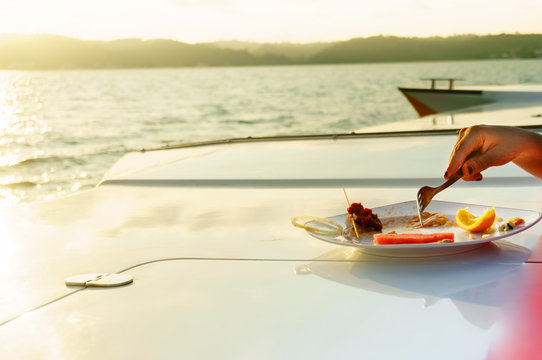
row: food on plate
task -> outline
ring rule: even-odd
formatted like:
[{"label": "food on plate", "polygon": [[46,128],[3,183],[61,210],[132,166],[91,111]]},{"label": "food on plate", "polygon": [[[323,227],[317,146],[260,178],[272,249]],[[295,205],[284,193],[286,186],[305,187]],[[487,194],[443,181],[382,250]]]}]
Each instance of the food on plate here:
[{"label": "food on plate", "polygon": [[[333,221],[323,218],[312,216],[296,216],[291,218],[291,222],[294,226],[302,228],[317,234],[328,235],[341,235],[343,231],[343,227],[339,224]],[[308,223],[313,223],[315,226],[305,225]]]},{"label": "food on plate", "polygon": [[521,217],[515,217],[507,220],[505,223],[498,227],[500,232],[504,232],[509,231],[514,229],[521,224],[525,222]]},{"label": "food on plate", "polygon": [[445,242],[454,242],[454,233],[434,233],[430,234],[408,233],[380,233],[373,235],[373,240],[376,245],[383,245],[406,244],[420,244],[424,243]]},{"label": "food on plate", "polygon": [[485,210],[481,217],[477,217],[469,212],[465,209],[459,209],[456,214],[456,219],[457,225],[461,228],[470,232],[479,232],[488,231],[493,225],[495,219],[495,215],[494,206],[490,209]]},{"label": "food on plate", "polygon": [[[344,237],[352,241],[357,241],[362,235],[367,236],[367,235],[372,236],[371,232],[380,232],[383,226],[377,214],[373,213],[371,209],[362,206],[361,203],[353,203],[347,208],[348,215],[345,222],[346,227],[343,233]],[[356,227],[354,229],[354,223]]]},{"label": "food on plate", "polygon": [[352,203],[347,210],[349,217],[353,219],[356,225],[357,229],[361,232],[369,230],[378,231],[382,230],[382,224],[378,217],[378,215],[372,212],[370,208],[363,207],[361,203]]},{"label": "food on plate", "polygon": [[[378,232],[382,230],[382,223],[376,214],[370,209],[365,207],[359,203],[353,203],[347,208],[348,215],[345,222],[346,228],[343,233],[343,236],[348,239],[355,241],[360,238],[361,234],[366,235],[370,232]],[[354,229],[354,223],[356,227]]]},{"label": "food on plate", "polygon": [[[453,224],[444,214],[424,212],[422,214],[423,223],[423,227],[429,227],[448,226],[452,226]],[[406,225],[407,228],[422,228],[420,221],[418,216],[413,216],[410,220]]]}]

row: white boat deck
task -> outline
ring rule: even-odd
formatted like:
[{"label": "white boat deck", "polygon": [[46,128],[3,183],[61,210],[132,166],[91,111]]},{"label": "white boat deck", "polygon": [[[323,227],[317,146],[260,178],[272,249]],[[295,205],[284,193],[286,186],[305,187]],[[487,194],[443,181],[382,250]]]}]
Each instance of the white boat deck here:
[{"label": "white boat deck", "polygon": [[416,119],[388,123],[364,128],[356,130],[356,132],[363,133],[370,133],[401,132],[443,130],[457,130],[475,124],[498,125],[506,125],[519,126],[527,128],[538,128],[542,123],[542,100],[539,104],[534,103],[516,104],[516,106],[512,108],[502,103],[497,103],[480,106],[475,106],[440,114],[429,115]]},{"label": "white boat deck", "polygon": [[[341,188],[345,187],[351,200],[372,207],[413,200],[419,186],[440,183],[456,133],[445,131],[433,136],[427,134],[365,135],[246,141],[128,154],[113,167],[98,188],[69,197],[3,211],[0,262],[0,359],[176,359],[180,358],[271,359],[400,359],[486,359],[509,323],[505,315],[523,292],[524,273],[542,268],[538,254],[542,223],[514,236],[462,254],[416,258],[395,258],[370,255],[355,248],[335,245],[315,239],[289,223],[292,215],[332,216],[347,211]],[[440,200],[542,211],[542,183],[513,165],[488,170],[484,182],[460,182],[437,196]],[[135,278],[133,284],[116,288],[76,288],[64,286],[64,279],[74,274],[127,272]]]}]

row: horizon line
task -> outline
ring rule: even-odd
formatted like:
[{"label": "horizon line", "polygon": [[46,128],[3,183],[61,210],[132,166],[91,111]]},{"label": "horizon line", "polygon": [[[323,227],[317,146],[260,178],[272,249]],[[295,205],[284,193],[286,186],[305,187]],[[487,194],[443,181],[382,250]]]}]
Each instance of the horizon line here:
[{"label": "horizon line", "polygon": [[82,41],[98,41],[109,42],[125,40],[138,40],[142,41],[167,40],[194,45],[199,44],[223,42],[236,42],[262,44],[296,44],[300,45],[324,43],[343,42],[363,38],[386,37],[392,37],[409,39],[416,38],[420,39],[439,38],[448,38],[464,36],[488,36],[511,35],[542,35],[542,33],[537,33],[529,32],[525,33],[516,31],[516,32],[479,33],[456,33],[444,35],[435,34],[423,36],[415,35],[405,35],[385,34],[363,35],[340,39],[332,40],[317,40],[304,42],[283,40],[272,41],[256,40],[228,39],[222,39],[193,42],[184,41],[180,39],[165,37],[154,37],[150,38],[138,37],[123,37],[106,39],[84,38],[80,38],[68,35],[49,33],[0,33],[0,38],[4,36],[11,36],[32,37],[47,36],[65,38]]}]

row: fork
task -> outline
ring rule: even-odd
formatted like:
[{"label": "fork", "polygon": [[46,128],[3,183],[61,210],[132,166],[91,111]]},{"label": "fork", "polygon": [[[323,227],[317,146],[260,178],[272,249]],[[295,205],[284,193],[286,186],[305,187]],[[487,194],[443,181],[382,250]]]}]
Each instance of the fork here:
[{"label": "fork", "polygon": [[457,181],[463,176],[461,169],[453,175],[445,182],[441,185],[437,187],[433,187],[425,186],[419,189],[417,196],[417,206],[418,214],[422,228],[424,226],[422,216],[423,211],[429,204],[435,195],[447,188]]}]

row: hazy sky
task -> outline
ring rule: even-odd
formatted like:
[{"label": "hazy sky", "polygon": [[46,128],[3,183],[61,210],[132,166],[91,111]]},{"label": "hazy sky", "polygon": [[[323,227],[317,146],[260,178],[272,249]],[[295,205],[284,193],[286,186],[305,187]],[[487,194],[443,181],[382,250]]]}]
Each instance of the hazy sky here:
[{"label": "hazy sky", "polygon": [[233,39],[272,42],[288,41],[295,42],[310,42],[348,39],[354,37],[377,35],[419,36],[446,35],[470,33],[482,34],[511,33],[542,33],[542,0],[315,0],[85,0],[0,0],[0,33],[18,33],[31,34],[42,33],[63,35],[84,39],[102,39],[106,40],[131,37],[144,38],[168,38],[191,43],[208,41]]}]

